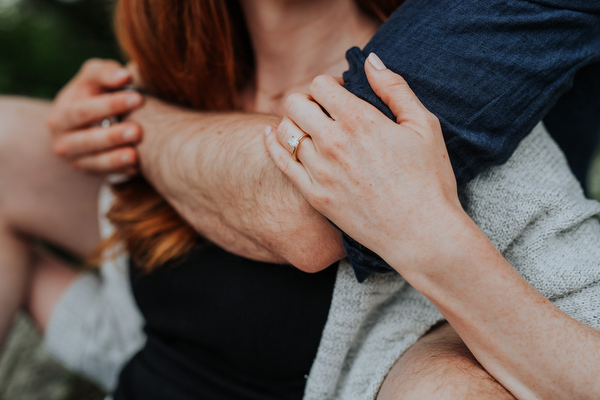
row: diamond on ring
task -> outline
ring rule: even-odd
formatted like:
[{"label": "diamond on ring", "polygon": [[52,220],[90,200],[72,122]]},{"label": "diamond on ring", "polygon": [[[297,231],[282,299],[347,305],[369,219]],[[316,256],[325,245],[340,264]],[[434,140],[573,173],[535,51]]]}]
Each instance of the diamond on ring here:
[{"label": "diamond on ring", "polygon": [[293,147],[295,148],[296,147],[299,145],[299,140],[301,139],[294,137],[296,136],[292,136],[288,141],[288,144]]},{"label": "diamond on ring", "polygon": [[297,155],[297,151],[300,145],[305,138],[310,137],[308,134],[304,133],[301,137],[297,138],[293,137],[291,138],[290,139],[288,143],[293,146],[292,154],[294,161],[300,162],[298,159]]}]

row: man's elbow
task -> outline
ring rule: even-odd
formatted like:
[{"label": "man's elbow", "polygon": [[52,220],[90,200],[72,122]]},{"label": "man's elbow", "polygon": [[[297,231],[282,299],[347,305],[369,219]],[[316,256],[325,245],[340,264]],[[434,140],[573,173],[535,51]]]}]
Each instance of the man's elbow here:
[{"label": "man's elbow", "polygon": [[301,271],[308,273],[316,273],[324,270],[336,262],[346,257],[341,240],[330,243],[308,243],[303,246],[298,246],[299,251],[291,251],[286,258],[289,263]]}]

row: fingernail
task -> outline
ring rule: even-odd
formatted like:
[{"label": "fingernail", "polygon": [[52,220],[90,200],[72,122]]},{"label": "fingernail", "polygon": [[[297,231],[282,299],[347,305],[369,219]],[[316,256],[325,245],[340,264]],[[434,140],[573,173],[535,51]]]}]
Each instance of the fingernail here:
[{"label": "fingernail", "polygon": [[121,155],[121,161],[125,164],[129,164],[131,162],[131,158],[129,154],[126,153]]},{"label": "fingernail", "polygon": [[139,103],[140,99],[141,98],[137,95],[131,95],[127,97],[126,102],[126,106],[131,107],[135,106]]},{"label": "fingernail", "polygon": [[130,127],[131,128],[127,128],[123,133],[123,139],[125,139],[127,141],[133,140],[135,137],[136,131],[135,129]]},{"label": "fingernail", "polygon": [[368,57],[368,59],[371,65],[378,70],[385,70],[386,68],[385,64],[384,64],[378,56],[374,53],[370,53]]},{"label": "fingernail", "polygon": [[269,126],[268,125],[265,129],[265,136],[267,136],[273,131],[273,127]]},{"label": "fingernail", "polygon": [[115,74],[115,80],[119,80],[130,77],[129,71],[125,69],[119,69]]}]

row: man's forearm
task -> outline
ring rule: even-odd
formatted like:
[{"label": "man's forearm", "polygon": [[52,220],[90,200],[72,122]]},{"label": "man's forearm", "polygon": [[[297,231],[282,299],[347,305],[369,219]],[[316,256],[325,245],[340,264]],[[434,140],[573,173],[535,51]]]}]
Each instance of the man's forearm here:
[{"label": "man's forearm", "polygon": [[268,262],[289,263],[305,271],[321,270],[344,256],[339,233],[325,218],[313,209],[277,169],[266,152],[262,136],[266,126],[279,124],[279,118],[258,114],[229,113],[201,113],[183,110],[149,98],[145,106],[130,117],[143,126],[144,139],[139,149],[142,172],[155,187],[198,232],[211,241],[227,250],[245,257]]}]

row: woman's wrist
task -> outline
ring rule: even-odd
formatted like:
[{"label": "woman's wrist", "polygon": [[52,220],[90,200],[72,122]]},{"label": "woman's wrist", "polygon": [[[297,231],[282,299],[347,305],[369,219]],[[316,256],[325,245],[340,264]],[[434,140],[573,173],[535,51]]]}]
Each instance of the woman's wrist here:
[{"label": "woman's wrist", "polygon": [[437,202],[436,210],[428,210],[420,216],[416,216],[408,228],[403,228],[408,234],[403,235],[402,243],[394,239],[398,235],[385,235],[386,239],[379,253],[395,270],[411,283],[415,288],[432,286],[436,286],[439,281],[445,279],[444,275],[449,271],[470,267],[474,250],[483,253],[498,253],[492,244],[461,207],[456,202]]}]

